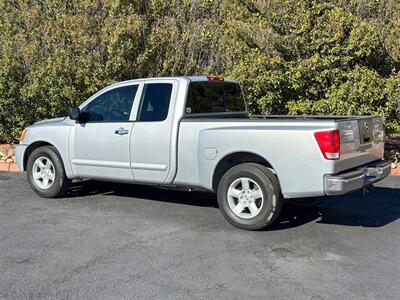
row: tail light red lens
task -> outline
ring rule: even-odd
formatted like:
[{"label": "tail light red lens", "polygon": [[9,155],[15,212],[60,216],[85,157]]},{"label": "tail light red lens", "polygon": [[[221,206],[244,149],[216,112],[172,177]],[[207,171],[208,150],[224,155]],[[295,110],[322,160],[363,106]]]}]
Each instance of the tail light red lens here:
[{"label": "tail light red lens", "polygon": [[340,137],[339,130],[332,130],[334,131],[329,131],[315,132],[314,135],[316,140],[323,155],[325,159],[330,160],[336,160],[340,158]]}]

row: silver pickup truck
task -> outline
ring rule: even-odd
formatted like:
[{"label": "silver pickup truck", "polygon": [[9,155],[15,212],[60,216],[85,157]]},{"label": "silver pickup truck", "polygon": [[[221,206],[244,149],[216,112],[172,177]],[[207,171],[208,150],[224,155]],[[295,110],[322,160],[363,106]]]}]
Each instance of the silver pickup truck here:
[{"label": "silver pickup truck", "polygon": [[30,185],[37,194],[44,197],[59,197],[67,193],[72,179],[92,179],[212,191],[217,193],[219,206],[224,217],[232,224],[241,228],[253,230],[261,229],[273,223],[281,211],[283,201],[304,206],[318,205],[329,195],[339,195],[365,187],[386,177],[390,171],[390,162],[383,160],[384,144],[384,131],[381,117],[261,116],[249,116],[238,82],[218,77],[197,77],[196,76],[131,80],[108,86],[88,99],[77,108],[72,108],[68,117],[37,122],[23,131],[16,153],[19,169],[26,170]]}]

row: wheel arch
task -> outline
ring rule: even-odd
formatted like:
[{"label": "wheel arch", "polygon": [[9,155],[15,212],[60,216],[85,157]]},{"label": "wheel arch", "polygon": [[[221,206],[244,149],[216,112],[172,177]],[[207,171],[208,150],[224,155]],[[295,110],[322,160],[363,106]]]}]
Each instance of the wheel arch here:
[{"label": "wheel arch", "polygon": [[[276,171],[270,162],[266,159],[260,155],[252,152],[244,151],[240,151],[236,152],[233,152],[224,156],[217,164],[213,172],[212,185],[213,190],[216,191],[220,180],[225,173],[227,171],[234,166],[239,164],[246,163],[257,163],[266,167],[269,169],[278,177]],[[279,178],[278,181],[279,183]]]},{"label": "wheel arch", "polygon": [[35,141],[28,146],[24,153],[23,162],[23,171],[26,171],[27,169],[27,165],[28,159],[32,152],[40,147],[47,146],[49,146],[53,147],[56,151],[56,153],[60,158],[63,164],[65,164],[64,163],[60,154],[58,150],[57,151],[57,147],[50,143],[46,141]]}]

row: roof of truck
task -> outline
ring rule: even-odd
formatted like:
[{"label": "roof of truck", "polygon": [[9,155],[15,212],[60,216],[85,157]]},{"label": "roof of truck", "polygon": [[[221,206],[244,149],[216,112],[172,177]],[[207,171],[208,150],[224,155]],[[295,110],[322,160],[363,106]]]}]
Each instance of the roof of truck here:
[{"label": "roof of truck", "polygon": [[169,80],[180,79],[184,79],[188,80],[192,82],[205,81],[229,82],[239,83],[238,82],[238,81],[222,77],[204,76],[177,76],[175,77],[159,77],[143,78],[133,79],[115,83],[115,84],[112,85],[116,85],[122,83],[133,82],[151,80]]}]

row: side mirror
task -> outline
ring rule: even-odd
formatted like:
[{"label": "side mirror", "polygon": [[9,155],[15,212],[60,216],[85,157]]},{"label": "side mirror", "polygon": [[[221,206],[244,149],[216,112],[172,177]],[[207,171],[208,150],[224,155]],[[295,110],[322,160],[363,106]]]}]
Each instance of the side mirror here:
[{"label": "side mirror", "polygon": [[81,119],[81,113],[79,108],[77,107],[73,107],[75,108],[70,108],[69,113],[69,118],[72,120],[80,121]]}]

